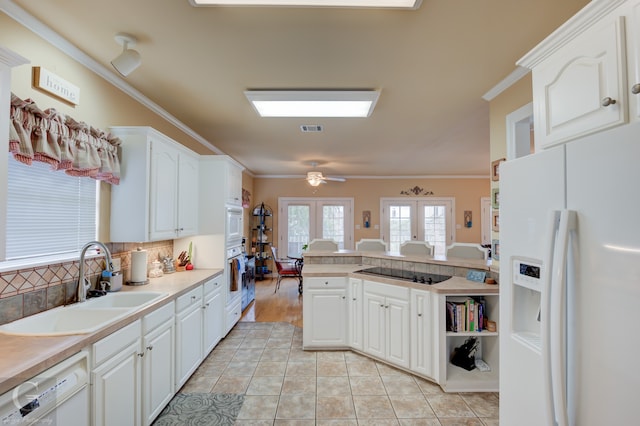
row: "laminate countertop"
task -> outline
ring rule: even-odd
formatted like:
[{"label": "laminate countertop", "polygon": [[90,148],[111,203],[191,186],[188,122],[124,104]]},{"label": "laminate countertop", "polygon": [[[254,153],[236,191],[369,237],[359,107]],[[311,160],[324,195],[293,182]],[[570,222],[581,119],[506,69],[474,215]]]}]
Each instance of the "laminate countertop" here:
[{"label": "laminate countertop", "polygon": [[223,273],[223,269],[196,269],[191,271],[178,272],[151,279],[149,284],[140,286],[123,286],[122,292],[154,291],[168,294],[153,303],[133,311],[126,317],[92,333],[56,336],[23,336],[0,333],[0,394],[4,393],[23,382],[53,366],[76,353],[158,308],[166,304],[195,287]]},{"label": "laminate countertop", "polygon": [[397,279],[381,276],[359,273],[357,271],[371,267],[371,265],[353,264],[304,264],[302,271],[303,277],[351,277],[405,287],[424,290],[442,294],[462,294],[466,295],[483,294],[499,294],[499,286],[495,284],[485,284],[467,280],[466,277],[454,276],[445,281],[432,285]]}]

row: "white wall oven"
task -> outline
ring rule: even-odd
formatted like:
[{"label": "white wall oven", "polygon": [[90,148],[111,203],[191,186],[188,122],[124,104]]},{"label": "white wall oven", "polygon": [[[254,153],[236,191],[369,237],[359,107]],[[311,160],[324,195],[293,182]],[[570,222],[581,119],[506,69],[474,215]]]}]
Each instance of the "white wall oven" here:
[{"label": "white wall oven", "polygon": [[225,274],[227,278],[227,287],[228,291],[227,296],[227,305],[232,304],[237,298],[241,297],[244,278],[245,278],[245,257],[241,247],[242,246],[238,246],[227,248],[227,261],[225,269]]}]

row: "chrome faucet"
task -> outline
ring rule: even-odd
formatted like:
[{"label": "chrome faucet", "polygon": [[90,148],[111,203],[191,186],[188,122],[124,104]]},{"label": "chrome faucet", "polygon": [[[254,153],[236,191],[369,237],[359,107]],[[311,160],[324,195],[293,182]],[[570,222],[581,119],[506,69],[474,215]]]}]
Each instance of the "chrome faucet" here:
[{"label": "chrome faucet", "polygon": [[83,246],[80,256],[79,275],[77,295],[77,302],[84,302],[86,299],[87,292],[91,286],[90,281],[85,276],[85,255],[87,250],[91,247],[96,245],[103,249],[106,257],[106,270],[113,271],[113,267],[110,250],[100,241],[91,241]]}]

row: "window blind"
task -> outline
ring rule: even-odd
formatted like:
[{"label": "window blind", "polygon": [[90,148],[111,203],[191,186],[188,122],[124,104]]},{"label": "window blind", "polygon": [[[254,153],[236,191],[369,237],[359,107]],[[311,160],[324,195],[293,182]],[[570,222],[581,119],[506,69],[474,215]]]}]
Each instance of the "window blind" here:
[{"label": "window blind", "polygon": [[85,243],[96,239],[97,231],[97,201],[98,182],[92,179],[68,176],[64,172],[52,171],[49,165],[33,161],[32,166],[26,166],[9,157],[8,164],[7,227],[6,260],[22,259],[76,252],[80,250]]}]

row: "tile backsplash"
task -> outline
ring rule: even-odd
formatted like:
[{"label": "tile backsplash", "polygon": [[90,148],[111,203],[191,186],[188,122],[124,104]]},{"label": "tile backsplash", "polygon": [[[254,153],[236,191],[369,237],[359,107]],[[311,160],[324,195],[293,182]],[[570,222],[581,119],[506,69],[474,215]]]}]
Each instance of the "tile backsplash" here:
[{"label": "tile backsplash", "polygon": [[[2,324],[49,309],[75,301],[79,268],[79,260],[72,261],[10,271],[0,273],[0,324]],[[123,283],[129,280],[130,275],[131,257],[130,253],[138,247],[147,250],[149,263],[157,259],[173,255],[173,240],[148,243],[107,243],[113,258],[119,258],[121,262],[121,270],[123,274]],[[89,277],[94,285],[104,267],[104,256],[86,260],[85,268]]]}]

